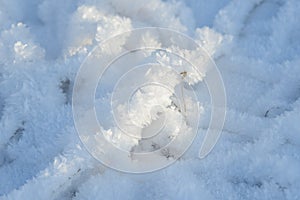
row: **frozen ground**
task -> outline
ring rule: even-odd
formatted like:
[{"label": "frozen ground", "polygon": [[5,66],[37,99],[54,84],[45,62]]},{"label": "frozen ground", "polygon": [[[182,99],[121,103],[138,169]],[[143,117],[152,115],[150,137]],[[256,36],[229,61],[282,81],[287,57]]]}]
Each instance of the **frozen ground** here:
[{"label": "frozen ground", "polygon": [[[198,0],[174,1],[154,0],[150,1],[120,0],[103,1],[83,0],[32,0],[27,2],[20,0],[0,0],[0,172],[0,199],[206,199],[286,199],[295,200],[300,199],[300,29],[299,17],[300,2],[296,0],[214,0],[210,1]],[[80,142],[73,124],[71,104],[72,88],[76,73],[83,60],[96,44],[113,35],[135,28],[147,26],[168,27],[185,33],[192,37],[204,47],[215,60],[223,76],[228,100],[226,123],[220,140],[208,157],[202,160],[198,159],[198,150],[207,127],[209,101],[204,91],[200,97],[203,108],[202,118],[198,132],[199,136],[185,155],[174,164],[161,171],[139,175],[126,174],[109,169],[93,159],[86,151]],[[100,106],[101,113],[109,112]],[[198,91],[206,90],[199,85]]]}]

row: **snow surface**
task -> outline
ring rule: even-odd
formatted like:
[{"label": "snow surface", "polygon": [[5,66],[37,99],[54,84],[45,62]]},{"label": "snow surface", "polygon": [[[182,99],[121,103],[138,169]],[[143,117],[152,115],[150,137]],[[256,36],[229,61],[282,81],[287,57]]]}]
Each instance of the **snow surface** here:
[{"label": "snow surface", "polygon": [[[300,2],[296,0],[214,0],[210,1],[198,0],[167,1],[159,0],[146,1],[122,0],[101,1],[85,0],[32,0],[27,2],[19,0],[0,0],[0,179],[0,199],[206,199],[300,199],[300,19],[298,13],[300,9]],[[96,161],[85,149],[79,139],[74,126],[71,107],[72,89],[76,74],[83,60],[98,43],[112,36],[132,29],[148,26],[168,27],[187,34],[195,39],[213,57],[221,72],[227,92],[227,115],[222,135],[213,151],[204,159],[198,159],[198,152],[207,128],[210,115],[210,99],[204,84],[196,84],[202,109],[198,136],[186,154],[171,166],[156,172],[136,175],[123,173],[108,168]],[[107,108],[101,106],[112,86],[107,82],[100,91],[99,117],[103,120],[110,120]],[[138,113],[143,110],[151,114],[148,106],[142,109],[140,104],[152,98],[151,94],[140,102],[138,98],[134,100],[136,106],[132,111]],[[139,121],[140,117],[135,120],[141,126],[151,123],[155,115]],[[166,95],[159,97],[168,104]],[[150,38],[144,42],[155,42],[155,38]],[[148,89],[155,94],[162,91]],[[163,54],[158,60],[164,61]]]}]

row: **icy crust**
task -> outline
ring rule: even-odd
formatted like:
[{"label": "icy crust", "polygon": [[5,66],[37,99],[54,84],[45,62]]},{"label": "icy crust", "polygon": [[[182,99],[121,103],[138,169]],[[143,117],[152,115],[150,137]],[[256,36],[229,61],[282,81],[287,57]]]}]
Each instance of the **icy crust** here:
[{"label": "icy crust", "polygon": [[[300,81],[299,35],[300,25],[297,12],[300,8],[298,0],[276,1],[258,0],[245,2],[241,0],[203,1],[190,0],[177,2],[169,1],[100,1],[46,1],[38,0],[25,3],[13,0],[0,2],[0,178],[0,199],[190,199],[299,199],[300,171],[299,145]],[[197,157],[199,148],[208,125],[210,114],[210,99],[206,88],[199,77],[190,76],[188,82],[195,83],[203,110],[197,139],[189,150],[180,160],[170,167],[155,173],[140,175],[123,174],[107,168],[97,162],[86,152],[78,138],[72,119],[71,102],[72,85],[77,71],[83,60],[95,45],[109,37],[131,29],[145,26],[160,26],[186,32],[198,41],[216,61],[222,73],[226,89],[228,101],[227,116],[222,137],[215,149],[206,159],[200,161]],[[148,124],[157,117],[147,106],[140,108],[140,100],[137,96],[133,98],[135,107],[131,109],[133,120],[141,110],[149,114],[135,121],[140,127]],[[158,61],[170,64],[170,60],[162,52],[156,56]],[[160,96],[165,105],[170,105],[169,96]],[[108,94],[112,86],[108,83],[101,94]],[[151,106],[150,96],[144,96],[141,102],[148,102]],[[152,41],[155,46],[156,39],[149,36],[147,42]],[[100,116],[103,121],[110,121],[109,116]],[[100,112],[108,113],[107,108],[99,107]],[[155,94],[160,91],[147,88]],[[105,98],[98,103],[109,101]],[[109,138],[109,128],[105,127]]]}]

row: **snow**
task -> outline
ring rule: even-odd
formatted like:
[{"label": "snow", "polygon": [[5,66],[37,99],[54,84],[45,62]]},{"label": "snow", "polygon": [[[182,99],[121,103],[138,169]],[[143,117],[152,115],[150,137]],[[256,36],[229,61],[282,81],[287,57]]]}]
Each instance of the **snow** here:
[{"label": "snow", "polygon": [[[298,14],[300,2],[296,0],[222,0],[218,1],[190,0],[139,0],[105,0],[99,1],[85,0],[67,1],[33,0],[26,3],[20,0],[0,1],[0,199],[196,199],[300,199],[300,123],[300,26]],[[209,88],[204,82],[211,69],[204,67],[197,70],[187,63],[163,51],[151,50],[129,54],[127,58],[121,58],[107,70],[97,85],[95,107],[105,138],[117,147],[132,151],[149,151],[163,145],[172,137],[178,136],[180,144],[186,144],[197,135],[187,152],[174,163],[172,159],[178,149],[174,148],[160,156],[169,156],[170,166],[150,173],[132,174],[113,170],[95,159],[78,136],[73,117],[72,96],[77,73],[85,59],[99,44],[121,33],[128,32],[117,38],[111,46],[103,46],[99,51],[109,54],[116,54],[140,45],[148,45],[158,49],[166,46],[170,40],[152,32],[145,32],[140,38],[129,35],[132,28],[153,27],[169,28],[186,34],[195,40],[216,63],[223,79],[227,98],[226,117],[221,136],[213,150],[203,159],[199,159],[199,150],[206,135],[213,108]],[[173,45],[167,49],[204,66],[207,60],[201,58],[195,49],[183,50]],[[161,126],[159,122],[165,120],[164,137],[155,138],[156,145],[146,142],[136,148],[141,137],[148,137]],[[170,87],[146,86],[131,95],[136,85],[160,81]],[[195,113],[199,114],[199,127],[195,130],[195,124],[180,123],[197,119]],[[136,135],[123,135],[117,125]],[[185,79],[179,73],[189,71]],[[181,96],[182,90],[186,96],[183,104]],[[129,68],[133,65],[144,66],[140,68]],[[125,106],[128,99],[130,103],[129,109]],[[191,90],[196,91],[196,101]],[[179,94],[177,101],[173,93]],[[111,97],[114,101],[110,110]],[[98,75],[90,73],[89,78]]]}]

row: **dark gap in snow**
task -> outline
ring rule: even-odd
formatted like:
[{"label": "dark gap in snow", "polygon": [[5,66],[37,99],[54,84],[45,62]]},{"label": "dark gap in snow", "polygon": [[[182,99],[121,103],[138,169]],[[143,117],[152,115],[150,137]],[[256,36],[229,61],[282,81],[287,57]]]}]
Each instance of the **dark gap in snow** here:
[{"label": "dark gap in snow", "polygon": [[13,163],[16,160],[13,158],[11,158],[7,151],[7,149],[9,145],[11,146],[17,144],[22,137],[25,130],[24,125],[25,125],[25,121],[23,121],[21,126],[15,130],[15,131],[9,139],[9,140],[6,144],[2,145],[2,148],[0,145],[0,167]]},{"label": "dark gap in snow", "polygon": [[65,98],[65,104],[67,104],[71,102],[71,80],[68,78],[63,78],[60,82],[59,87],[62,93],[64,94]]},{"label": "dark gap in snow", "polygon": [[266,111],[265,115],[263,116],[269,118],[274,118],[282,114],[286,111],[287,111],[287,109],[282,107],[276,106],[277,107],[272,107]]},{"label": "dark gap in snow", "polygon": [[253,180],[251,181],[245,178],[239,178],[238,177],[234,178],[232,181],[231,179],[231,183],[233,183],[235,185],[245,185],[249,187],[256,187],[261,189],[263,186],[263,182],[258,180]]},{"label": "dark gap in snow", "polygon": [[22,124],[23,125],[18,128],[17,129],[10,138],[9,140],[9,144],[14,144],[18,143],[18,142],[21,138],[23,135],[24,130],[25,132],[24,124],[25,126],[25,121],[23,121]]},{"label": "dark gap in snow", "polygon": [[102,168],[99,166],[97,165],[93,168],[82,170],[80,167],[72,176],[68,177],[68,180],[57,188],[60,190],[54,191],[53,190],[54,195],[53,199],[57,200],[64,199],[71,199],[69,200],[76,198],[77,195],[79,191],[78,188],[86,182],[92,177],[98,174],[102,174],[103,172]]},{"label": "dark gap in snow", "polygon": [[176,157],[171,151],[169,148],[164,148],[166,149],[163,149],[160,151],[162,156],[166,157],[168,159],[176,159]]}]

